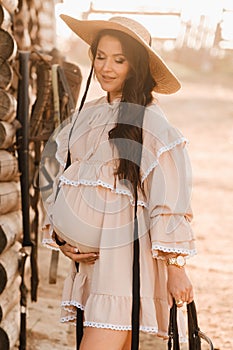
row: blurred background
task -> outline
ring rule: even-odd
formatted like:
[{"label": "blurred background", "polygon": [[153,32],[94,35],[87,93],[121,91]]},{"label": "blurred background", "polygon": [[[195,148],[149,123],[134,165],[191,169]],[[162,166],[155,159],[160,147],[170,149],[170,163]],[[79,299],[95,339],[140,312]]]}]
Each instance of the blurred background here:
[{"label": "blurred background", "polygon": [[149,0],[127,2],[123,0],[115,1],[96,0],[79,2],[68,0],[64,0],[63,2],[56,5],[56,21],[57,45],[73,60],[86,64],[87,57],[83,54],[84,44],[67,27],[59,17],[59,14],[64,13],[79,19],[106,19],[119,14],[134,18],[142,23],[149,31],[153,39],[152,45],[154,49],[160,52],[163,57],[173,60],[180,64],[184,64],[203,72],[208,72],[218,69],[222,72],[232,73],[233,63],[232,57],[233,43],[233,4],[231,0],[208,0],[204,1],[180,0],[157,0],[153,1]]},{"label": "blurred background", "polygon": [[[233,261],[232,257],[233,195],[233,0],[206,0],[202,1],[182,0],[119,0],[115,1],[97,0],[0,0],[0,300],[0,350],[17,349],[38,350],[71,350],[75,348],[74,326],[59,324],[62,285],[69,269],[69,261],[62,254],[55,256],[58,265],[51,271],[51,261],[54,256],[48,249],[42,246],[40,225],[43,220],[43,212],[40,199],[41,194],[38,177],[42,150],[56,126],[70,115],[80,100],[90,67],[87,45],[73,33],[58,17],[62,12],[80,19],[105,19],[119,15],[131,17],[141,22],[152,34],[152,45],[180,79],[182,87],[176,94],[155,96],[167,117],[189,140],[188,149],[193,169],[192,205],[194,214],[192,225],[196,238],[198,254],[188,261],[187,271],[193,281],[200,328],[212,338],[216,350],[233,350],[233,288],[232,281]],[[153,336],[141,335],[141,350],[165,350],[167,344]],[[103,94],[97,82],[93,79],[87,99],[95,98]],[[16,131],[24,129],[20,139],[25,141],[23,150]],[[18,157],[20,153],[27,156],[24,163]],[[44,175],[45,188],[50,188]],[[64,83],[64,73],[69,86]],[[28,93],[29,101],[24,98]],[[23,111],[18,106],[23,104]]]}]

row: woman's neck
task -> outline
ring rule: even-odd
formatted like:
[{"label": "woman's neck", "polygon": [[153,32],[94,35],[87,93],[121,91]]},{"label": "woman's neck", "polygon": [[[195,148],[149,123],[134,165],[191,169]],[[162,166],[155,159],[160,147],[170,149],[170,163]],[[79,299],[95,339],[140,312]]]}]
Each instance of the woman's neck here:
[{"label": "woman's neck", "polygon": [[108,103],[117,102],[115,101],[120,101],[122,96],[122,95],[123,94],[119,93],[112,94],[108,92],[107,95],[107,99]]}]

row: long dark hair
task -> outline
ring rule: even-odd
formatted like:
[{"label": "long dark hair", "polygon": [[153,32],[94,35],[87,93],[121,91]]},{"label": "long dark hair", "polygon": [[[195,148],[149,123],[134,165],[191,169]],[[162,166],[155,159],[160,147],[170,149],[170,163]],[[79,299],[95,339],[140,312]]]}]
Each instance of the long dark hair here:
[{"label": "long dark hair", "polygon": [[140,162],[143,137],[142,132],[142,126],[145,107],[153,101],[152,91],[156,84],[150,72],[149,59],[147,51],[139,42],[128,35],[122,32],[114,30],[104,30],[99,32],[92,44],[90,49],[93,57],[93,63],[95,58],[99,41],[105,35],[109,35],[118,39],[122,46],[122,50],[130,65],[130,70],[129,75],[124,84],[123,88],[121,101],[119,109],[118,119],[115,127],[109,131],[109,139],[114,143],[118,150],[119,158],[118,168],[115,173],[120,180],[126,180],[126,185],[132,187],[135,192],[138,187],[144,192],[141,182],[140,169]]}]

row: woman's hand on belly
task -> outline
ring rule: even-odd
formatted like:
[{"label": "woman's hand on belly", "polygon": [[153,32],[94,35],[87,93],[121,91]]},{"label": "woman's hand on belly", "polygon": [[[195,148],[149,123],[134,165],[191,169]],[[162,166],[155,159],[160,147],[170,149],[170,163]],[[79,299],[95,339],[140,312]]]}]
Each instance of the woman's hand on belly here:
[{"label": "woman's hand on belly", "polygon": [[77,248],[70,245],[71,244],[66,243],[66,244],[60,247],[61,252],[66,256],[72,260],[76,262],[90,264],[94,264],[97,259],[99,258],[99,254],[97,253],[92,252],[86,253],[80,253]]}]

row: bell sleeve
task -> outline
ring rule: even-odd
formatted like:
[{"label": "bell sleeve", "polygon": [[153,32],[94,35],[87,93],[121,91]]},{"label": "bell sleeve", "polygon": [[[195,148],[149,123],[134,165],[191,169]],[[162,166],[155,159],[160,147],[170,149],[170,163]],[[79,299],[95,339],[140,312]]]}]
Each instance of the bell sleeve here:
[{"label": "bell sleeve", "polygon": [[[43,195],[42,191],[42,200],[44,208],[45,214],[42,227],[42,243],[49,248],[58,249],[58,248],[52,237],[53,231],[53,226],[51,218],[52,210],[55,199],[56,194],[59,181],[59,178],[63,172],[66,164],[68,149],[68,141],[71,124],[69,123],[59,132],[55,139],[55,146],[56,148],[55,155],[53,149],[54,145],[46,144],[45,152],[49,155],[49,161],[46,162],[46,169],[47,173],[51,174],[56,172],[55,176],[51,176],[52,181],[53,181],[51,194],[47,195]],[[47,147],[51,147],[51,153],[48,149],[46,150]]]},{"label": "bell sleeve", "polygon": [[149,230],[152,247],[152,254],[154,258],[165,258],[165,254],[170,253],[176,253],[188,256],[192,256],[196,253],[193,232],[190,225],[193,215],[190,205],[191,189],[191,167],[186,147],[187,141],[179,131],[171,126],[165,119],[160,125],[159,136],[156,137],[153,133],[153,126],[149,134],[148,132],[145,138],[146,150],[147,156],[144,157],[144,168],[147,168],[144,174],[144,186],[148,202]]}]

